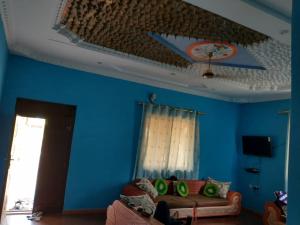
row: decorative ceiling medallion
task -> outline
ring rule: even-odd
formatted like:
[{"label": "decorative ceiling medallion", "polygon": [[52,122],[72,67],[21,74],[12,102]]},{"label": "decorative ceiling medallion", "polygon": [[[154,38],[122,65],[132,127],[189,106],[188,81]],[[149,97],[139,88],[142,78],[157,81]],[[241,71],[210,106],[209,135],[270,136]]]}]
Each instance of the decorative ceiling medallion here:
[{"label": "decorative ceiling medallion", "polygon": [[231,44],[227,42],[215,42],[202,40],[180,36],[165,35],[161,35],[153,33],[148,34],[154,39],[174,52],[192,64],[197,63],[207,63],[209,54],[213,54],[211,62],[212,65],[219,65],[231,67],[238,67],[252,69],[260,69],[264,70],[265,68],[260,62],[260,60],[253,55],[249,50],[250,46],[246,48],[246,47],[239,45]]},{"label": "decorative ceiling medallion", "polygon": [[211,61],[222,60],[227,59],[235,56],[238,50],[236,46],[235,45],[224,42],[222,42],[200,41],[202,42],[193,43],[187,47],[186,52],[191,58],[197,61],[207,61],[209,58],[209,54],[212,53]]},{"label": "decorative ceiling medallion", "polygon": [[55,27],[59,30],[66,29],[65,33],[71,32],[78,37],[78,39],[87,43],[111,49],[132,55],[145,58],[165,64],[173,65],[181,67],[187,67],[190,63],[189,61],[155,40],[147,34],[153,33],[186,37],[219,42],[228,42],[247,46],[267,40],[267,36],[258,32],[210,12],[187,3],[181,0],[67,0],[62,12],[59,23]]}]

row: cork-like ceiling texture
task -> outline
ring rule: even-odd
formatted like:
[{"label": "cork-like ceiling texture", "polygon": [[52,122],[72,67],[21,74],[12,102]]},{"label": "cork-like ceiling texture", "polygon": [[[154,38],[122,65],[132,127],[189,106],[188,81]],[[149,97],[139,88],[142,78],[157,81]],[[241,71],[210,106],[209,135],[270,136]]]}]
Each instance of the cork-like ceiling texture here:
[{"label": "cork-like ceiling texture", "polygon": [[163,63],[183,67],[187,67],[190,63],[172,51],[151,38],[148,34],[150,32],[161,34],[190,37],[215,41],[226,41],[247,46],[267,40],[268,37],[260,33],[215,14],[189,4],[179,0],[67,0],[60,23],[77,36],[84,41],[96,45],[101,46]]}]

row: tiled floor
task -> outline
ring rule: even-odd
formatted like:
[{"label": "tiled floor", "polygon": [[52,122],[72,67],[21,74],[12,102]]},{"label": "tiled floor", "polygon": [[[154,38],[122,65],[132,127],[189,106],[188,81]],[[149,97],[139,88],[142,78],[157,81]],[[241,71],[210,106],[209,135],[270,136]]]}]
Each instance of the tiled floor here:
[{"label": "tiled floor", "polygon": [[0,224],[3,225],[104,225],[105,223],[105,218],[100,216],[70,216],[50,215],[46,215],[38,222],[31,221],[27,219],[25,215],[8,215],[10,216],[6,216],[5,221]]},{"label": "tiled floor", "polygon": [[262,218],[263,217],[258,216],[255,214],[248,212],[243,212],[237,217],[232,217],[214,218],[200,219],[196,222],[192,224],[194,225],[263,225]]},{"label": "tiled floor", "polygon": [[[78,216],[67,216],[51,215],[47,215],[42,218],[40,222],[34,222],[27,220],[26,216],[22,215],[14,216],[11,215],[6,217],[6,221],[0,225],[105,225],[105,218],[100,216],[88,216],[84,215]],[[200,219],[196,222],[193,222],[193,225],[262,225],[261,218],[248,212],[242,212],[242,214],[238,217],[211,218],[204,219]]]}]

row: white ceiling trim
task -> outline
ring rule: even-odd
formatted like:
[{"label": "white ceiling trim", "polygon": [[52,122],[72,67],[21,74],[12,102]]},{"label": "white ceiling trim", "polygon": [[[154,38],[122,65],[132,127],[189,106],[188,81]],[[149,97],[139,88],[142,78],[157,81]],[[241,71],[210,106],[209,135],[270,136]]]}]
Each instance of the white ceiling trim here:
[{"label": "white ceiling trim", "polygon": [[72,63],[72,62],[67,61],[55,58],[50,58],[49,56],[41,55],[37,54],[29,49],[24,48],[15,45],[11,52],[16,55],[27,57],[42,62],[60,66],[72,69],[76,69],[81,71],[88,72],[103,76],[110,77],[142,84],[144,85],[148,85],[160,88],[169,89],[203,97],[206,97],[218,100],[227,101],[231,102],[233,98],[229,98],[211,93],[196,91],[180,85],[175,85],[177,84],[171,81],[169,85],[167,81],[162,80],[156,79],[158,80],[152,80],[148,79],[143,76],[135,76],[135,77],[131,74],[124,72],[118,71],[117,74],[114,70],[94,68]]},{"label": "white ceiling trim", "polygon": [[[81,71],[93,73],[101,76],[110,77],[123,80],[150,86],[177,91],[202,97],[205,97],[213,99],[218,100],[237,103],[251,103],[268,101],[283,100],[291,98],[290,92],[285,90],[280,93],[277,92],[273,95],[269,93],[267,95],[263,95],[258,98],[254,96],[229,97],[225,97],[214,93],[205,92],[201,91],[197,91],[188,87],[177,85],[174,83],[169,84],[163,80],[151,80],[146,78],[142,76],[134,76],[125,72],[118,71],[116,74],[115,70],[105,69],[93,68],[89,66],[85,66],[70,62],[62,59],[52,58],[46,55],[40,55],[33,52],[29,49],[23,48],[20,46],[14,46],[14,49],[11,49],[12,53],[16,55],[23,56],[42,62],[60,66],[65,67],[71,69],[76,69]],[[263,91],[256,93],[260,95],[267,92]],[[281,95],[275,95],[279,93]]]},{"label": "white ceiling trim", "polygon": [[255,3],[249,4],[249,1],[241,0],[208,0],[184,0],[184,1],[199,7],[215,13],[245,26],[260,32],[277,40],[282,43],[290,45],[291,43],[291,24],[286,20],[268,12],[263,10],[261,7],[255,7]]},{"label": "white ceiling trim", "polygon": [[5,30],[6,38],[8,46],[9,48],[12,44],[14,39],[12,35],[12,19],[13,18],[9,17],[9,10],[10,4],[9,6],[9,1],[5,0],[0,0],[0,10],[1,18],[3,22],[4,30]]},{"label": "white ceiling trim", "polygon": [[[276,6],[274,7],[273,5],[269,6],[268,3],[270,4],[272,1],[272,0],[268,2],[269,1],[265,2],[264,0],[241,0],[248,4],[252,5],[256,8],[260,9],[271,15],[273,15],[278,18],[282,20],[287,22],[287,23],[291,24],[291,14],[289,13],[280,11]],[[291,2],[284,2],[284,4],[288,5]],[[285,11],[284,8],[283,11]],[[288,0],[284,0],[286,1]]]}]

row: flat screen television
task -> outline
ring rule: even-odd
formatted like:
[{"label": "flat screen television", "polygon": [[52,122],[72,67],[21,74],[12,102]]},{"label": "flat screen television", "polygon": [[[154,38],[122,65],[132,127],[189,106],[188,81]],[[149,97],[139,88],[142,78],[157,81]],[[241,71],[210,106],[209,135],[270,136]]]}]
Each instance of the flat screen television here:
[{"label": "flat screen television", "polygon": [[247,155],[252,155],[266,157],[271,157],[272,155],[272,151],[271,138],[267,136],[244,136],[242,137],[243,145],[243,153]]}]

